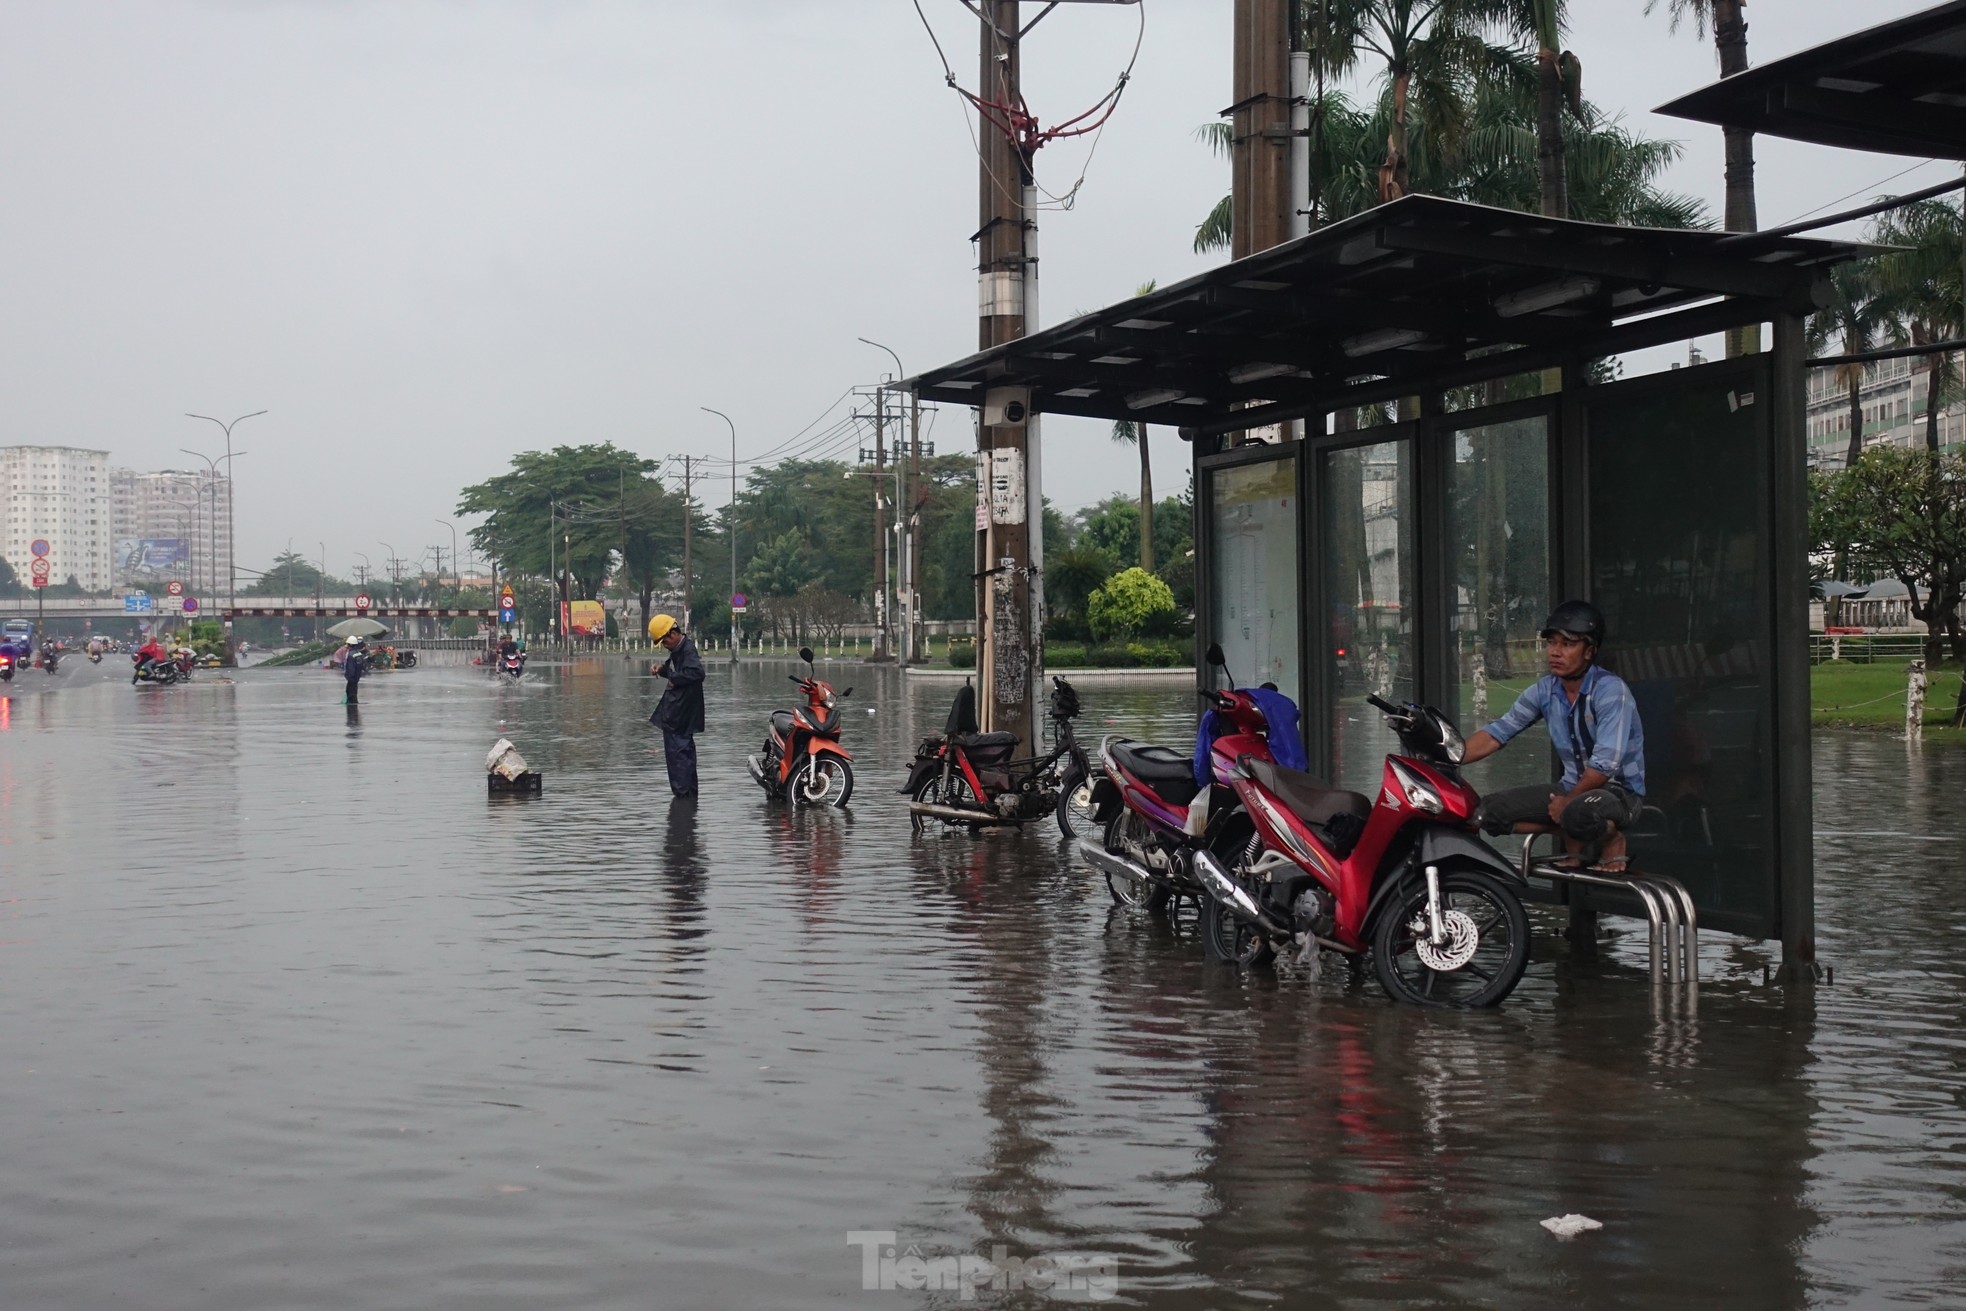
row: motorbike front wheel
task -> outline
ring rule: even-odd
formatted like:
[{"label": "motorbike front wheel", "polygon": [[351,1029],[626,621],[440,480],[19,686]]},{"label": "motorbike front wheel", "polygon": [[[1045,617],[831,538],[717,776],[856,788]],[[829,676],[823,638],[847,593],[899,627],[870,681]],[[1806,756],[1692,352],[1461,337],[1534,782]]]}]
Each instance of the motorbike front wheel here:
[{"label": "motorbike front wheel", "polygon": [[1056,813],[1059,828],[1067,839],[1075,840],[1094,836],[1098,831],[1091,800],[1092,781],[1085,771],[1074,763],[1069,765],[1061,780]]},{"label": "motorbike front wheel", "polygon": [[1424,882],[1416,879],[1383,911],[1373,933],[1372,954],[1379,981],[1392,999],[1418,1005],[1475,1008],[1497,1005],[1513,991],[1527,966],[1530,930],[1520,900],[1506,885],[1490,874],[1466,869],[1443,872],[1439,877],[1442,942],[1431,942],[1427,894]]},{"label": "motorbike front wheel", "polygon": [[808,757],[795,771],[789,782],[789,791],[795,805],[806,806],[831,805],[842,808],[846,806],[854,788],[854,778],[850,764],[841,757],[830,755]]}]

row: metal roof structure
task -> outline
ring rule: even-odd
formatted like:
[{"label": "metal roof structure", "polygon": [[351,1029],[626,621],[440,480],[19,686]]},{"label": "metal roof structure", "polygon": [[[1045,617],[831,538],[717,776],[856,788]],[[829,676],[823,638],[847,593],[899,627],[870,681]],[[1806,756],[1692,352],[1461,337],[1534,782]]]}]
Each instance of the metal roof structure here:
[{"label": "metal roof structure", "polygon": [[992,388],[1027,388],[1032,411],[1140,421],[1211,433],[1243,429],[1350,405],[1478,382],[1732,328],[1782,312],[1808,312],[1828,267],[1866,252],[1853,243],[1770,235],[1654,229],[1561,220],[1426,196],[1408,196],[1271,249],[922,374],[906,383],[925,399],[981,406]]},{"label": "metal roof structure", "polygon": [[1914,156],[1966,159],[1966,0],[1953,1],[1745,71],[1663,105],[1655,112],[1719,125],[1747,127],[1755,132],[1849,149]]}]

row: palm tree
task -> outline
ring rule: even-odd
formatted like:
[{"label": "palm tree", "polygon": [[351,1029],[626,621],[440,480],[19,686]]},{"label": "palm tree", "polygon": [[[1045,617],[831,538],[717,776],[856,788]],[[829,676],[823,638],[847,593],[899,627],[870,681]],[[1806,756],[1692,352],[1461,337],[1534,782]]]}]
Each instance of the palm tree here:
[{"label": "palm tree", "polygon": [[[1836,266],[1830,277],[1830,302],[1808,320],[1808,344],[1812,354],[1825,354],[1833,345],[1842,354],[1858,354],[1875,349],[1890,317],[1878,293],[1876,270],[1867,262],[1853,262]],[[1866,367],[1860,363],[1847,363],[1834,366],[1833,380],[1847,389],[1849,436],[1845,466],[1855,465],[1863,450],[1863,412],[1861,393]]]},{"label": "palm tree", "polygon": [[[1926,200],[1898,209],[1876,225],[1871,238],[1880,244],[1905,248],[1879,257],[1876,274],[1883,301],[1901,324],[1897,335],[1919,346],[1960,337],[1962,329],[1962,227],[1960,210],[1943,200]],[[1958,371],[1952,354],[1940,352],[1927,356],[1926,449],[1935,452],[1939,450],[1939,413],[1957,387]]]},{"label": "palm tree", "polygon": [[[1677,31],[1682,22],[1691,21],[1697,34],[1703,38],[1711,28],[1723,79],[1748,69],[1747,26],[1743,13],[1746,0],[1665,0],[1672,30]],[[1725,155],[1724,227],[1730,231],[1753,231],[1758,228],[1754,179],[1753,132],[1745,127],[1727,126],[1723,128]],[[1730,358],[1759,351],[1759,325],[1729,331],[1726,341]],[[1645,13],[1652,13],[1661,0],[1647,0]]]},{"label": "palm tree", "polygon": [[1561,48],[1565,21],[1565,0],[1500,0],[1500,21],[1536,41],[1537,134],[1541,214],[1560,219],[1569,216],[1563,113],[1566,106],[1577,120],[1584,120],[1585,111],[1581,95],[1581,63],[1573,53]]},{"label": "palm tree", "polygon": [[[1140,492],[1139,496],[1140,538],[1139,564],[1142,569],[1151,573],[1153,569],[1153,502],[1150,451],[1146,422],[1121,419],[1114,422],[1111,436],[1115,442],[1136,445],[1140,461]],[[1145,295],[1157,289],[1157,280],[1150,280],[1137,288],[1136,295]]]}]

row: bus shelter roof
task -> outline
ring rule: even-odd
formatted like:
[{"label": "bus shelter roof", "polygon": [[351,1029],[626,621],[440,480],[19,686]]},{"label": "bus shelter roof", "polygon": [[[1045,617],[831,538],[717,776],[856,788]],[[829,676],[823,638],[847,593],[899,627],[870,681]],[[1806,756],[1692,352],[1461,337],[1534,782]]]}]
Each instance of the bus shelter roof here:
[{"label": "bus shelter roof", "polygon": [[1643,228],[1554,219],[1427,196],[1408,196],[1249,257],[920,374],[907,384],[925,399],[981,406],[994,388],[1026,389],[1032,411],[1140,421],[1211,433],[1243,429],[1337,408],[1449,388],[1688,338],[1815,307],[1820,283],[1830,266],[1868,251],[1853,243],[1784,236]]},{"label": "bus shelter roof", "polygon": [[1747,127],[1758,133],[1856,150],[1912,156],[1966,159],[1966,0],[1952,1],[1741,72],[1661,106],[1658,113],[1721,125]]}]

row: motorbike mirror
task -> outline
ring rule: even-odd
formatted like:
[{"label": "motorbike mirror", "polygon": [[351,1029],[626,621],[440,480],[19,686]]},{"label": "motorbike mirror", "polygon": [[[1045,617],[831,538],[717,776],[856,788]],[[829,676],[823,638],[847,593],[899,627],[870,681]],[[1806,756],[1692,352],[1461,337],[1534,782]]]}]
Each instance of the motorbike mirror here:
[{"label": "motorbike mirror", "polygon": [[802,660],[809,665],[813,664],[814,656],[813,651],[808,647],[800,647],[799,654]]},{"label": "motorbike mirror", "polygon": [[1224,667],[1226,663],[1225,655],[1219,643],[1213,643],[1208,647],[1204,657],[1207,664],[1214,667]]},{"label": "motorbike mirror", "polygon": [[853,691],[853,687],[849,686],[837,695],[842,698],[850,697]]}]

